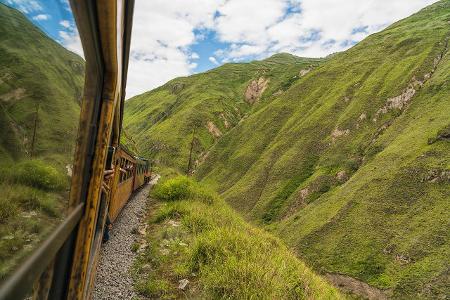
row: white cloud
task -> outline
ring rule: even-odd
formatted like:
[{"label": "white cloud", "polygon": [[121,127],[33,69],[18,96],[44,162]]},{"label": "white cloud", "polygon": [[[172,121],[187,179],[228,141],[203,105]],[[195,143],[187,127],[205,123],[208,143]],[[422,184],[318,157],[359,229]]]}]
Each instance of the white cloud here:
[{"label": "white cloud", "polygon": [[35,0],[6,0],[6,3],[14,6],[21,11],[26,14],[28,14],[34,12],[42,11],[44,9],[43,8],[39,1]]},{"label": "white cloud", "polygon": [[70,12],[71,12],[71,9],[70,5],[69,0],[60,0],[60,3],[63,4],[63,5],[65,9],[66,10]]},{"label": "white cloud", "polygon": [[216,65],[219,65],[219,63],[215,57],[212,56],[207,59],[212,63]]},{"label": "white cloud", "polygon": [[220,40],[228,42],[234,42],[259,43],[266,35],[266,31],[268,27],[277,23],[283,16],[288,6],[288,2],[283,0],[230,0],[218,8],[220,16],[216,19],[215,30],[218,32]]},{"label": "white cloud", "polygon": [[200,44],[206,38],[205,29],[216,33],[217,38],[227,46],[212,53],[208,60],[215,64],[220,62],[237,61],[266,57],[277,52],[287,52],[301,56],[318,57],[325,56],[331,53],[344,50],[372,33],[380,30],[392,23],[411,14],[437,0],[195,0],[191,1],[179,0],[136,0],[127,91],[129,97],[156,87],[177,76],[191,75],[196,65],[191,61],[199,58],[197,53],[192,53],[190,47],[195,44]]},{"label": "white cloud", "polygon": [[[81,40],[77,29],[74,23],[69,21],[69,20],[62,19],[59,23],[64,29],[59,31],[58,32],[60,39],[60,43],[67,49],[81,56],[81,57],[85,57],[84,56]],[[64,3],[64,0],[61,1]]]},{"label": "white cloud", "polygon": [[[229,0],[226,5],[234,9],[218,9],[226,15],[218,19],[216,29],[222,41],[233,43],[231,47],[222,52],[222,57],[226,60],[240,60],[252,57],[261,58],[277,52],[289,52],[297,55],[318,57],[327,55],[333,52],[344,50],[372,33],[380,30],[392,23],[411,14],[419,9],[437,1],[435,0],[392,0],[388,1],[356,0],[266,0],[262,1],[252,0]],[[286,15],[286,7],[290,7],[290,13]],[[363,27],[364,31],[354,30]]]},{"label": "white cloud", "polygon": [[40,21],[44,20],[48,20],[52,17],[50,15],[46,14],[41,14],[37,15],[31,18],[34,20]]},{"label": "white cloud", "polygon": [[72,30],[62,31],[58,32],[61,39],[61,44],[67,49],[81,56],[82,57],[84,57],[81,41],[77,30],[73,29]]},{"label": "white cloud", "polygon": [[66,20],[62,20],[58,23],[63,27],[66,28],[70,28],[71,26],[70,21]]},{"label": "white cloud", "polygon": [[214,25],[214,16],[217,6],[223,0],[195,0],[191,1],[179,0],[170,1],[164,0],[155,0],[151,1],[141,0],[136,2],[133,27],[127,89],[127,98],[149,90],[158,86],[177,76],[183,76],[191,74],[196,65],[189,60],[198,59],[198,53],[191,53],[189,47],[199,39],[195,34],[195,29],[210,28]]}]

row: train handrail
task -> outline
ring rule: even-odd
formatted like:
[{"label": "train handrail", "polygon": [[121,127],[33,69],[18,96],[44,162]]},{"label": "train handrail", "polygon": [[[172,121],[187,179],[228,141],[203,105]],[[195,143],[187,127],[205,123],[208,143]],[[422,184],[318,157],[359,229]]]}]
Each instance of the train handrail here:
[{"label": "train handrail", "polygon": [[[0,285],[0,299],[23,299],[31,289],[34,283],[49,265],[75,228],[79,222],[82,216],[84,208],[84,203],[80,203],[72,210],[56,228],[28,258],[3,282]],[[23,287],[29,287],[29,290]]]}]

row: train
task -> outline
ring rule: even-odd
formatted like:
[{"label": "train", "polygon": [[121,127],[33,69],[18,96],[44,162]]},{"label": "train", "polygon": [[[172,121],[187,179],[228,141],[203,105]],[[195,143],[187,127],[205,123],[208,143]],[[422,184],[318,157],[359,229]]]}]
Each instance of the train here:
[{"label": "train", "polygon": [[[123,208],[129,200],[132,193],[140,188],[145,184],[149,183],[152,175],[151,170],[151,166],[149,160],[135,155],[123,145],[119,145],[117,150],[113,148],[109,150],[110,156],[114,156],[114,159],[107,159],[108,168],[113,171],[110,181],[111,181],[108,185],[110,188],[110,199],[108,213],[110,221],[114,222]],[[110,161],[113,163],[108,163]]]},{"label": "train", "polygon": [[40,244],[30,252],[8,276],[0,282],[0,299],[91,299],[91,293],[94,285],[97,265],[107,218],[113,221],[117,218],[133,192],[150,181],[151,175],[151,167],[148,160],[138,156],[125,148],[120,142],[124,108],[134,6],[134,0],[69,0],[70,5],[82,45],[85,63],[85,79],[84,90],[79,103],[80,109],[78,132],[71,170],[70,187],[65,215]]}]

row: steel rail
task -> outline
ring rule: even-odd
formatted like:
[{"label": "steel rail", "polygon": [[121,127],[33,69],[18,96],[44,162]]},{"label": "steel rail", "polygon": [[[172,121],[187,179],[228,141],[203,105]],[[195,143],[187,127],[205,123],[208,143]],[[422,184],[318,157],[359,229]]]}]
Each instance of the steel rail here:
[{"label": "steel rail", "polygon": [[82,216],[84,209],[84,203],[81,203],[75,207],[56,228],[30,256],[0,285],[0,300],[15,299],[24,299],[30,291],[35,281],[49,265],[77,225]]}]

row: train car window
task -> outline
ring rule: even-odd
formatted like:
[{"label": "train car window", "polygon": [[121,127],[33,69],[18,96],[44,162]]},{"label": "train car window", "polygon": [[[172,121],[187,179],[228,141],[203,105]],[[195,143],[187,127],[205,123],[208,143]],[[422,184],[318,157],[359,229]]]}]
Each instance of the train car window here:
[{"label": "train car window", "polygon": [[68,1],[53,0],[41,1],[36,5],[35,1],[0,1],[0,174],[0,189],[2,193],[0,200],[0,281],[2,281],[49,236],[58,224],[64,221],[67,211],[74,156],[84,84],[85,62],[78,33]]},{"label": "train car window", "polygon": [[[124,171],[126,169],[125,162],[125,158],[121,158],[121,167]],[[121,182],[125,181],[126,177],[126,170],[125,172],[121,172]]]}]

